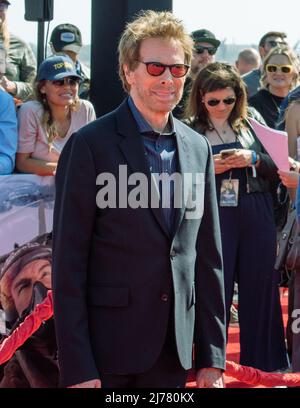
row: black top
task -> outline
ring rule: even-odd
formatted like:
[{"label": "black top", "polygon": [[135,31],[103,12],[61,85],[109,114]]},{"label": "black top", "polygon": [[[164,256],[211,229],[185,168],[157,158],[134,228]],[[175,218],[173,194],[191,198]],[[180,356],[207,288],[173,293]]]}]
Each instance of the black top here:
[{"label": "black top", "polygon": [[280,106],[285,97],[279,97],[270,93],[268,89],[261,89],[254,95],[249,99],[249,105],[253,107],[262,115],[268,126],[272,128],[276,128],[276,123],[278,119],[280,110]]}]

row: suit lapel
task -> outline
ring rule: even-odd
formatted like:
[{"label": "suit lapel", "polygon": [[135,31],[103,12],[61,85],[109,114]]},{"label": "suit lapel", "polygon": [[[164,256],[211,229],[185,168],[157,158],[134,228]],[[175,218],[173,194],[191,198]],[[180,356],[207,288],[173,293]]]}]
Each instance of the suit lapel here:
[{"label": "suit lapel", "polygon": [[[184,134],[177,131],[176,134],[178,153],[179,167],[179,171],[181,176],[184,183],[184,175],[188,173],[192,173],[190,166],[190,154],[191,154],[187,140]],[[185,213],[186,207],[186,197],[184,197],[182,191],[182,200],[181,207],[177,209],[175,213],[174,230],[174,236],[175,236],[183,219]]]},{"label": "suit lapel", "polygon": [[117,125],[118,133],[122,136],[119,147],[125,157],[132,172],[133,173],[142,173],[147,177],[148,183],[148,205],[165,234],[170,238],[170,234],[167,228],[161,208],[152,208],[151,203],[151,194],[157,194],[159,197],[159,193],[157,190],[151,192],[151,179],[152,177],[149,168],[143,143],[143,139],[139,131],[136,123],[129,108],[126,100],[117,111]]}]

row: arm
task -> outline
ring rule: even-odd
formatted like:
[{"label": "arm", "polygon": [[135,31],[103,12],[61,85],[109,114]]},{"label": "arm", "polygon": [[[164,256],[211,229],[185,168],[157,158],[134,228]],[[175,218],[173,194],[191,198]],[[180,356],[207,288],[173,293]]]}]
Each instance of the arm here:
[{"label": "arm", "polygon": [[14,168],[15,162],[15,156],[17,148],[17,121],[13,99],[8,95],[1,93],[0,114],[0,175],[11,174]]},{"label": "arm", "polygon": [[207,368],[215,368],[219,370],[225,370],[225,354],[226,336],[225,313],[224,284],[222,256],[220,229],[215,184],[215,179],[212,156],[208,145],[207,148],[209,152],[206,169],[205,182],[204,212],[198,234],[197,245],[197,258],[195,274],[196,304],[195,335],[194,334],[195,354],[195,364],[196,370]]},{"label": "arm", "polygon": [[36,174],[42,176],[51,176],[55,175],[57,164],[58,163],[48,162],[44,160],[40,160],[31,158],[31,153],[17,153],[16,158],[16,166],[19,172],[24,173]]},{"label": "arm", "polygon": [[25,100],[29,98],[32,94],[33,88],[33,83],[35,79],[37,71],[36,70],[37,63],[34,55],[32,50],[29,45],[26,44],[24,48],[24,52],[21,64],[19,68],[20,70],[20,81],[14,81],[16,88],[16,92],[15,96],[20,99]]},{"label": "arm", "polygon": [[32,154],[35,150],[38,137],[45,138],[45,144],[47,136],[43,127],[41,124],[42,109],[38,104],[34,104],[31,102],[27,102],[20,107],[18,112],[19,126],[19,133],[18,150],[16,158],[16,166],[18,170],[23,173],[30,173],[42,176],[46,176],[55,174],[57,163],[31,158]]},{"label": "arm", "polygon": [[296,102],[294,102],[288,107],[286,115],[286,125],[285,129],[288,134],[289,156],[293,158],[297,158],[297,137],[300,136],[300,104]]},{"label": "arm", "polygon": [[88,322],[89,318],[86,300],[87,296],[87,287],[89,256],[96,214],[96,176],[92,153],[83,137],[84,131],[80,131],[69,139],[62,152],[58,164],[56,176],[56,195],[53,228],[53,262],[52,283],[54,298],[54,310],[58,347],[59,362],[62,386],[69,386],[79,385],[83,387],[85,382],[91,381],[93,385],[100,384],[95,380],[99,379],[90,342]]}]

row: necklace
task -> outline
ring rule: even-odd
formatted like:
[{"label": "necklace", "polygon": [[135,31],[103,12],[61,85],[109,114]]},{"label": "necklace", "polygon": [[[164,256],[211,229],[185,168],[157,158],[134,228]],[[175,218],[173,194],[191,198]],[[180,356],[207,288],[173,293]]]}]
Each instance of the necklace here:
[{"label": "necklace", "polygon": [[212,128],[212,130],[214,130],[224,145],[226,143],[221,136],[219,132],[216,128]]},{"label": "necklace", "polygon": [[[217,135],[224,145],[226,143],[224,139],[221,137],[220,133],[216,128],[211,121],[209,121],[210,129],[208,130],[215,131]],[[225,135],[226,135],[227,131],[226,130],[222,130],[222,134]]]},{"label": "necklace", "polygon": [[276,109],[277,115],[281,114],[280,113],[280,107],[281,101],[279,105],[277,104],[272,94],[271,95],[271,91],[270,93],[269,91],[271,99]]}]

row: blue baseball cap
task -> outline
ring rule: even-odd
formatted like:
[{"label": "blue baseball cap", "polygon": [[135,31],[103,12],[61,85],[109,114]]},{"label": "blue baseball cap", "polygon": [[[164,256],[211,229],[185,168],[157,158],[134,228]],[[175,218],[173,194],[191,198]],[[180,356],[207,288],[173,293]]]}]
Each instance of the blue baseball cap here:
[{"label": "blue baseball cap", "polygon": [[80,75],[76,71],[75,67],[72,60],[67,56],[60,55],[56,55],[46,59],[40,64],[37,75],[37,81],[46,80],[50,80],[50,81],[62,79],[66,77],[76,77],[81,79]]}]

